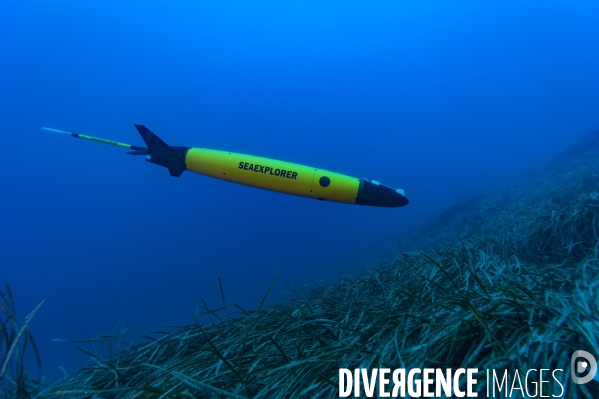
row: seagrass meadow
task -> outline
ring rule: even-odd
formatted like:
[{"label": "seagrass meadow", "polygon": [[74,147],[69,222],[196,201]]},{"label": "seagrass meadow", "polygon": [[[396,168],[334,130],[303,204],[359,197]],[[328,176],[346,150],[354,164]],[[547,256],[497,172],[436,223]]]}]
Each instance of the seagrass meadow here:
[{"label": "seagrass meadow", "polygon": [[[339,280],[336,284],[301,290],[288,286],[292,300],[247,312],[234,304],[194,312],[191,325],[143,338],[129,345],[118,334],[94,339],[110,341],[113,350],[107,357],[91,354],[92,363],[51,386],[29,385],[17,391],[7,376],[3,382],[4,395],[46,398],[270,398],[338,397],[338,368],[479,368],[478,397],[486,397],[485,369],[506,370],[512,376],[516,369],[565,369],[558,374],[566,398],[599,398],[599,385],[596,380],[584,385],[575,385],[570,378],[570,355],[581,348],[599,355],[599,131],[572,145],[545,167],[511,185],[460,201],[421,228],[393,261]],[[546,385],[544,394],[560,394],[562,388],[555,382]],[[517,389],[511,397],[523,397]]]}]

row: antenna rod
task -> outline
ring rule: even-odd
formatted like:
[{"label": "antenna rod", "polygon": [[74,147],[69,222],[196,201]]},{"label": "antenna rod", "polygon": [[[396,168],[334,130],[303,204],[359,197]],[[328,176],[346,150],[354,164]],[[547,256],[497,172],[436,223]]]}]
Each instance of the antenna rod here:
[{"label": "antenna rod", "polygon": [[146,147],[137,146],[105,139],[93,137],[91,136],[75,133],[66,132],[61,130],[45,127],[41,127],[42,130],[54,133],[59,134],[65,135],[77,138],[96,142],[128,149],[139,151],[137,150],[145,150]]}]

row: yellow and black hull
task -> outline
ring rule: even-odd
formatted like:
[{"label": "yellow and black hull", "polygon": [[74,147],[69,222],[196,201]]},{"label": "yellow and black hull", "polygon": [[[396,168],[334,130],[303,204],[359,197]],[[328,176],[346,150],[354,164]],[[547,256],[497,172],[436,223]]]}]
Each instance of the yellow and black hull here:
[{"label": "yellow and black hull", "polygon": [[408,201],[402,192],[374,182],[304,165],[267,158],[224,151],[191,147],[185,154],[185,168],[189,171],[231,182],[283,193],[321,200],[343,203],[394,207],[406,205]]}]

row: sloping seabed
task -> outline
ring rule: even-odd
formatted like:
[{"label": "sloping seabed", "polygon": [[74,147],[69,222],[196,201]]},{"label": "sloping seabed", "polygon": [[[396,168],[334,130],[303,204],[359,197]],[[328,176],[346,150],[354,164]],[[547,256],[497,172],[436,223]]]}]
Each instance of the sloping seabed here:
[{"label": "sloping seabed", "polygon": [[[143,344],[138,344],[108,358],[94,358],[94,363],[38,394],[42,397],[146,398],[168,397],[187,398],[222,397],[338,397],[338,368],[479,368],[478,397],[486,397],[485,369],[508,370],[512,375],[516,369],[562,368],[565,372],[556,374],[565,390],[564,397],[599,397],[599,384],[574,385],[570,378],[570,355],[580,348],[599,354],[599,132],[575,144],[541,170],[510,186],[457,203],[426,226],[419,238],[424,252],[403,252],[392,262],[343,280],[333,285],[293,292],[294,299],[247,314],[238,307],[202,312],[215,322],[191,325]],[[560,394],[561,387],[555,383],[546,385],[544,393]],[[517,389],[512,397],[520,397]]]}]

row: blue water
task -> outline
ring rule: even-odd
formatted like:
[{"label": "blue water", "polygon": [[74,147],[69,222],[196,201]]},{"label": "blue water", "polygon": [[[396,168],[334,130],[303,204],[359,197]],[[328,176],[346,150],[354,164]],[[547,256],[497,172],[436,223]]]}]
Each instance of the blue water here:
[{"label": "blue water", "polygon": [[[110,332],[129,316],[129,332],[136,335],[158,324],[192,324],[189,312],[201,305],[201,296],[214,308],[222,305],[217,277],[223,281],[227,301],[255,310],[277,272],[281,272],[269,304],[288,296],[283,280],[296,287],[328,281],[392,258],[399,239],[460,197],[507,183],[539,167],[574,140],[599,128],[599,4],[595,1],[495,1],[309,2],[157,1],[53,2],[4,0],[0,6],[0,278],[10,280],[21,320],[45,297],[46,303],[32,321],[31,330],[41,351],[44,374],[59,373],[58,366],[71,370],[88,360],[71,345],[51,339],[83,339]],[[143,146],[132,123],[145,124],[168,143],[234,151],[301,163],[358,177],[367,177],[404,190],[411,203],[402,209],[382,209],[321,202],[237,185],[185,172],[180,179],[169,177],[167,170],[126,154],[124,150],[40,131],[46,126]]]}]

